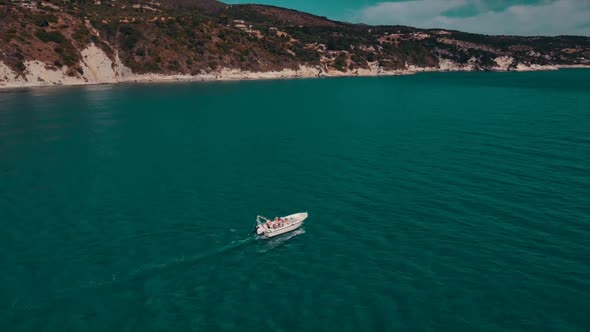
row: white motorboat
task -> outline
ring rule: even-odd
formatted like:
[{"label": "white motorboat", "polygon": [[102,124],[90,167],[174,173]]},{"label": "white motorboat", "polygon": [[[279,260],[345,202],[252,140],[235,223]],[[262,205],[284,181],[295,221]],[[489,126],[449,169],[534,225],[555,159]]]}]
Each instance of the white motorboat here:
[{"label": "white motorboat", "polygon": [[255,228],[256,234],[264,237],[269,238],[295,230],[301,227],[304,221],[308,216],[308,212],[301,212],[282,217],[277,217],[273,220],[271,220],[262,216],[257,216],[256,221],[257,224]]}]

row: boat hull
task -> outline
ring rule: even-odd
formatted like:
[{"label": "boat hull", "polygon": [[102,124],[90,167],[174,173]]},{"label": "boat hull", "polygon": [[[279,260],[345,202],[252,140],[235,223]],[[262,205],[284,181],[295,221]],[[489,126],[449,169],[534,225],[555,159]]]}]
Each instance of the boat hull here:
[{"label": "boat hull", "polygon": [[287,225],[279,228],[265,228],[267,227],[261,228],[264,230],[263,235],[267,238],[271,238],[283,234],[293,231],[301,227],[303,223],[308,216],[307,212],[297,213],[282,218],[288,223]]},{"label": "boat hull", "polygon": [[303,223],[304,222],[298,222],[298,223],[290,225],[290,226],[283,227],[279,229],[268,231],[264,233],[266,237],[270,238],[286,233],[293,231],[301,227]]}]

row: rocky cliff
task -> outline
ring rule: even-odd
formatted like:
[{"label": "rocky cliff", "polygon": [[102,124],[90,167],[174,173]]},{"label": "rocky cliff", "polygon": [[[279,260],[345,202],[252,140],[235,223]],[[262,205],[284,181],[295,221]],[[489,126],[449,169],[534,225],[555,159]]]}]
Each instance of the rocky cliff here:
[{"label": "rocky cliff", "polygon": [[155,1],[135,0],[83,0],[61,1],[0,0],[0,87],[103,83],[144,80],[221,79],[400,74],[421,71],[493,71],[557,69],[566,66],[590,66],[590,38],[571,36],[543,37],[490,36],[435,29],[420,29],[402,26],[372,26],[332,21],[325,18],[277,7],[257,5],[228,5],[212,0],[169,0]]}]

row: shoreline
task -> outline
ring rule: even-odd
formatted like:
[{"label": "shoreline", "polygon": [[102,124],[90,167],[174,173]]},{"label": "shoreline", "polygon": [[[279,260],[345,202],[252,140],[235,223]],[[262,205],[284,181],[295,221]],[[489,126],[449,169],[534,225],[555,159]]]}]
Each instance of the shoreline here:
[{"label": "shoreline", "polygon": [[[74,77],[67,75],[68,67],[55,68],[37,60],[25,62],[25,77],[16,73],[2,62],[0,62],[0,90],[47,87],[99,85],[129,83],[133,84],[158,83],[209,82],[311,78],[352,77],[376,77],[410,75],[426,72],[478,72],[472,63],[460,64],[441,58],[438,67],[418,67],[411,65],[406,65],[406,69],[398,70],[384,70],[379,66],[377,61],[369,63],[369,68],[341,71],[328,68],[325,64],[312,67],[300,65],[298,69],[283,69],[279,71],[257,72],[244,71],[240,69],[223,68],[218,71],[193,75],[180,74],[168,75],[151,73],[145,74],[137,74],[123,64],[116,53],[113,62],[97,45],[92,44],[82,51],[82,59],[79,63],[83,73]],[[548,71],[563,69],[590,69],[590,65],[536,65],[514,64],[514,59],[510,57],[499,57],[495,60],[498,66],[491,68],[490,72],[515,72]]]},{"label": "shoreline", "polygon": [[456,73],[460,72],[499,73],[514,73],[533,72],[552,71],[572,69],[590,69],[590,65],[561,65],[559,66],[550,66],[556,68],[548,68],[517,70],[495,70],[485,71],[463,70],[445,70],[433,68],[423,68],[426,70],[405,70],[386,72],[374,74],[361,74],[353,72],[323,73],[319,75],[284,75],[283,72],[251,72],[252,75],[228,76],[220,76],[211,74],[190,76],[191,75],[175,75],[145,74],[148,76],[162,76],[148,78],[140,77],[116,80],[97,81],[87,82],[83,81],[62,83],[44,84],[32,84],[29,82],[0,82],[0,91],[5,91],[32,88],[75,87],[108,85],[131,84],[152,84],[197,83],[255,81],[280,80],[303,79],[339,78],[362,77],[380,77],[403,76],[413,75],[423,73]]}]

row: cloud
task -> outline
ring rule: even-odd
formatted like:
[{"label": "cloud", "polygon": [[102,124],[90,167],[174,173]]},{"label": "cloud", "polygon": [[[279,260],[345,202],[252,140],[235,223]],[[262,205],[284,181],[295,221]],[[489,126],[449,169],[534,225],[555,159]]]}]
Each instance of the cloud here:
[{"label": "cloud", "polygon": [[[590,1],[584,0],[557,0],[551,1],[545,0],[540,3],[527,5],[514,5],[498,10],[487,7],[484,1],[478,0],[408,0],[400,2],[384,2],[362,9],[358,18],[360,22],[371,24],[404,25],[426,28],[439,28],[452,29],[476,33],[514,35],[581,35],[590,36]],[[478,9],[464,16],[455,14],[461,9],[470,7]]]}]

